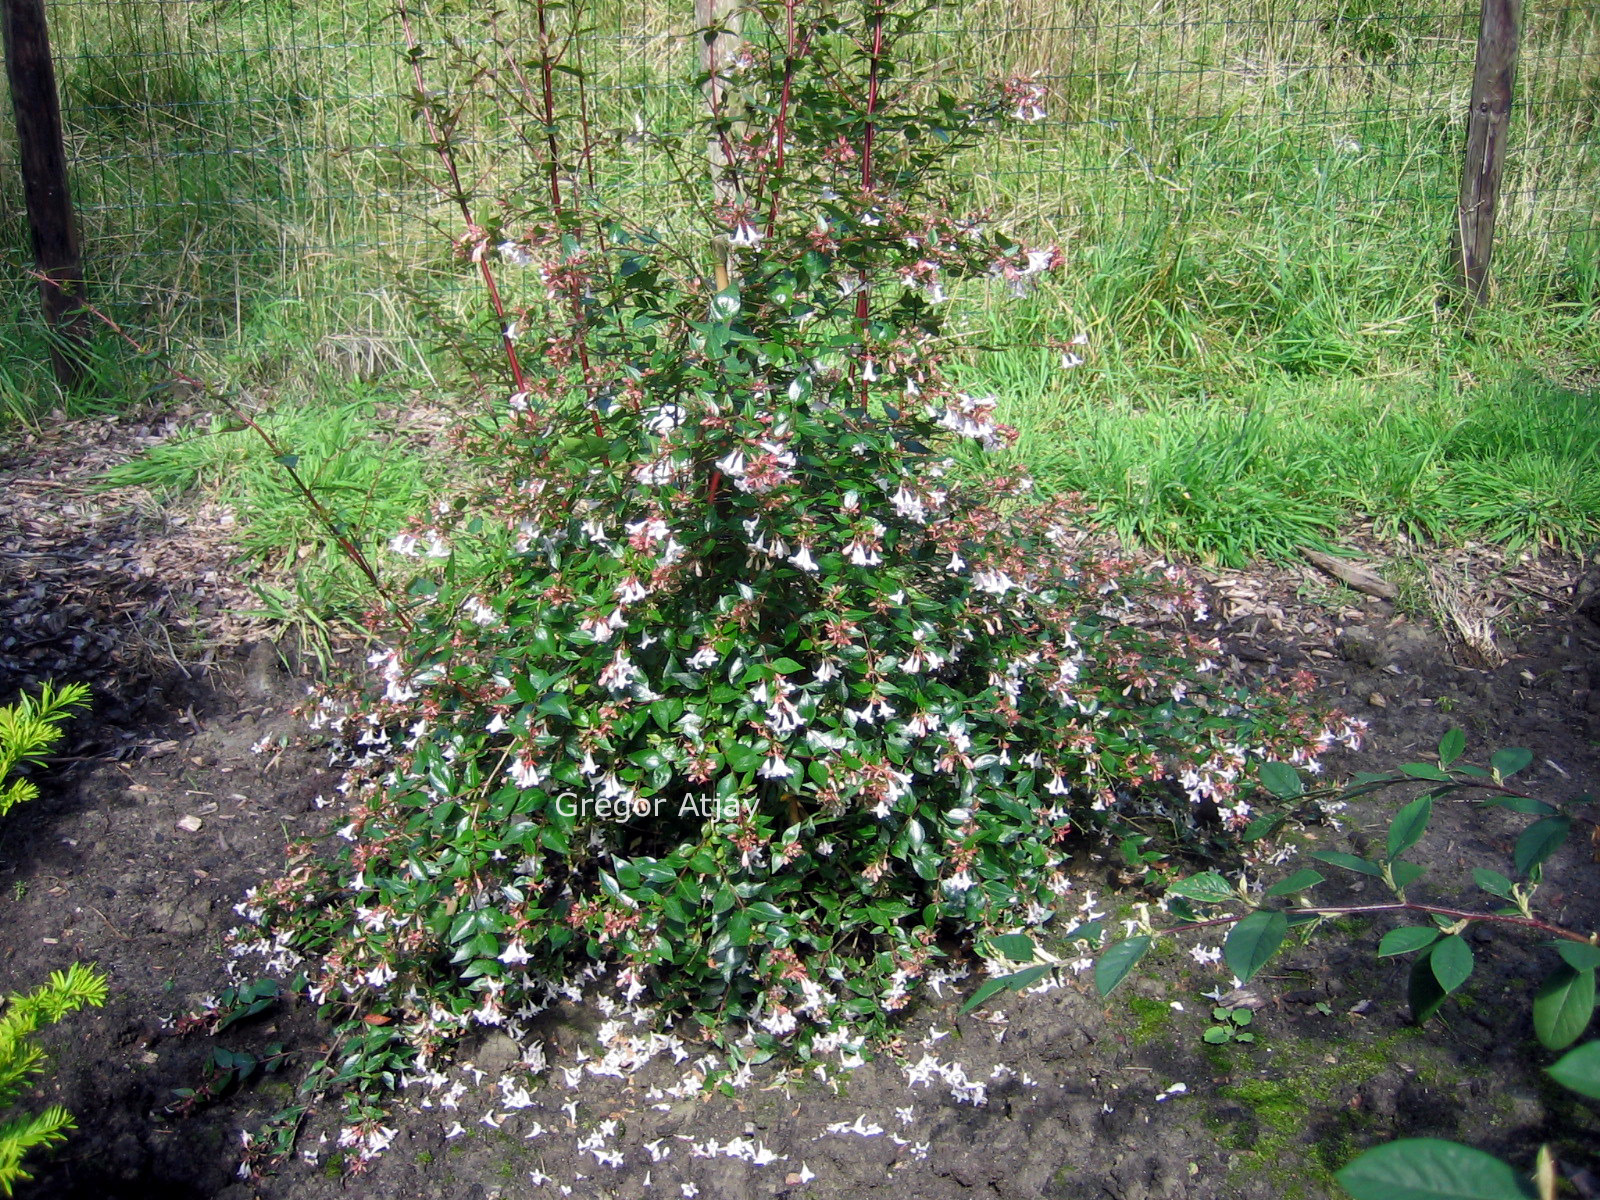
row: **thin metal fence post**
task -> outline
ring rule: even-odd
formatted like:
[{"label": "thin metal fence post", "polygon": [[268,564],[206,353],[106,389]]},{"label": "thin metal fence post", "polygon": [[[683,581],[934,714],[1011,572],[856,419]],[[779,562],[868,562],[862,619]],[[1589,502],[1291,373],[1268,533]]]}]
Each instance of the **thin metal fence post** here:
[{"label": "thin metal fence post", "polygon": [[1482,0],[1480,23],[1460,194],[1457,237],[1457,285],[1465,296],[1468,308],[1482,302],[1487,293],[1494,235],[1509,128],[1519,37],[1520,0]]},{"label": "thin metal fence post", "polygon": [[82,363],[74,348],[86,338],[86,315],[81,306],[84,286],[75,217],[68,184],[63,133],[43,0],[0,0],[0,25],[18,143],[19,162],[45,321],[56,336],[51,343],[52,362],[58,382],[69,388],[80,379]]}]

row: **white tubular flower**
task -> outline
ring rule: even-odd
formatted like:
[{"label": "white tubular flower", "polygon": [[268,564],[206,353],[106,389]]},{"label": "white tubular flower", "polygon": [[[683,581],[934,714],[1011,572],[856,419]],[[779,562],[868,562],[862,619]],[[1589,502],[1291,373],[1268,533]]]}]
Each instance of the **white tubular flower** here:
[{"label": "white tubular flower", "polygon": [[537,764],[525,756],[519,756],[514,762],[508,773],[513,782],[520,788],[532,788],[538,786],[547,775]]},{"label": "white tubular flower", "polygon": [[487,604],[479,597],[473,596],[467,599],[463,606],[464,615],[473,623],[483,626],[498,625],[500,618],[498,612]]},{"label": "white tubular flower", "polygon": [[615,589],[615,593],[620,603],[631,603],[640,601],[646,598],[650,592],[633,576],[629,576]]},{"label": "white tubular flower", "polygon": [[532,265],[534,261],[534,256],[526,247],[514,241],[507,240],[497,245],[497,251],[501,260],[519,267],[526,267]]},{"label": "white tubular flower", "polygon": [[903,481],[891,498],[891,504],[899,515],[920,524],[926,523],[927,517],[924,503]]},{"label": "white tubular flower", "polygon": [[789,777],[794,774],[794,770],[780,753],[773,751],[765,761],[757,773],[758,777],[765,778],[780,779]]},{"label": "white tubular flower", "polygon": [[640,672],[628,656],[625,649],[619,647],[612,661],[601,673],[598,681],[601,686],[613,691],[622,691],[627,689],[634,680],[640,677]]},{"label": "white tubular flower", "polygon": [[967,869],[962,869],[942,882],[942,888],[947,894],[960,895],[976,886],[976,881]]},{"label": "white tubular flower", "polygon": [[853,565],[862,566],[874,566],[881,565],[881,555],[872,547],[857,539],[846,547],[846,557]]},{"label": "white tubular flower", "polygon": [[661,407],[650,414],[646,421],[646,427],[649,432],[657,436],[665,436],[684,423],[686,416],[685,410],[680,406],[669,404]]},{"label": "white tubular flower", "polygon": [[981,570],[973,574],[973,584],[978,590],[1002,596],[1008,591],[1018,586],[1006,573],[992,570]]}]

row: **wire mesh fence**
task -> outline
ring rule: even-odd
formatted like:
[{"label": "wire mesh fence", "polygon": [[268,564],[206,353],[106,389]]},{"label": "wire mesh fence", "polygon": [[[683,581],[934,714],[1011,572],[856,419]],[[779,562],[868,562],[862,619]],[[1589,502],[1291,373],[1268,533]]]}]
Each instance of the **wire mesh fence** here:
[{"label": "wire mesh fence", "polygon": [[[962,164],[972,196],[1035,232],[1131,256],[1180,243],[1203,277],[1208,248],[1220,235],[1263,256],[1303,259],[1338,243],[1365,256],[1375,271],[1433,256],[1442,277],[1454,224],[1477,27],[1476,0],[1220,0],[981,0],[945,8],[919,51],[949,79],[1038,72],[1050,89],[1049,121],[992,142]],[[54,0],[48,8],[89,283],[99,301],[142,331],[228,332],[266,312],[374,294],[392,274],[437,266],[442,245],[428,223],[439,201],[424,183],[426,138],[410,117],[403,37],[387,0]],[[1580,256],[1593,261],[1600,224],[1600,5],[1532,0],[1527,6],[1496,261],[1501,288],[1536,291]],[[581,46],[597,123],[618,133],[680,121],[693,104],[692,4],[602,0]],[[28,238],[14,171],[7,171],[0,212],[0,246],[20,264]],[[609,185],[648,200],[649,174],[621,171]],[[488,122],[468,135],[492,141],[508,133]],[[434,26],[432,38],[474,34]]]}]

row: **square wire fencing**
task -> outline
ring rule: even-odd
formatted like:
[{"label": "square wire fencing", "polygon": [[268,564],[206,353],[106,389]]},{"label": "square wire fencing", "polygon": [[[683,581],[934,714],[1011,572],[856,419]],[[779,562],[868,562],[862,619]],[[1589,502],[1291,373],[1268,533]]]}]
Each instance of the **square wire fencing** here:
[{"label": "square wire fencing", "polygon": [[[1050,89],[1049,120],[1002,137],[963,161],[963,187],[1032,236],[1056,237],[1135,293],[1156,273],[1184,272],[1182,285],[1244,307],[1281,272],[1317,272],[1336,259],[1367,274],[1448,279],[1478,28],[1478,0],[979,0],[942,9],[914,50],[947,80],[1037,73]],[[334,339],[391,331],[406,322],[391,283],[449,276],[448,221],[422,177],[433,169],[421,126],[410,118],[404,41],[390,0],[47,0],[68,156],[91,297],[143,340],[244,339],[261,323],[312,323]],[[1600,249],[1600,4],[1526,0],[1494,266],[1498,302],[1535,302],[1575,271],[1595,271]],[[581,45],[596,122],[625,144],[631,131],[669,128],[694,106],[693,4],[599,0]],[[10,119],[0,131],[0,244],[17,280],[29,257]],[[610,176],[605,185],[646,205],[660,182],[645,162]],[[488,115],[465,135],[487,144],[512,142]],[[476,37],[474,25],[431,24],[425,38]],[[1241,256],[1255,261],[1247,287],[1236,277]],[[32,320],[23,287],[16,288],[16,311]]]}]

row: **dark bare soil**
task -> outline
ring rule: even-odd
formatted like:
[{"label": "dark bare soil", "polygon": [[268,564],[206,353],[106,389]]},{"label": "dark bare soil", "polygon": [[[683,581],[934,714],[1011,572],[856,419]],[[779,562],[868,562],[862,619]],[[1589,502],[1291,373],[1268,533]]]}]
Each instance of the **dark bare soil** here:
[{"label": "dark bare soil", "polygon": [[[1036,1197],[1192,1200],[1337,1195],[1328,1175],[1363,1147],[1404,1134],[1457,1137],[1526,1164],[1544,1139],[1582,1184],[1600,1139],[1594,1111],[1543,1082],[1527,1002],[1555,955],[1534,941],[1475,930],[1479,972],[1425,1031],[1408,1024],[1403,967],[1373,959],[1382,924],[1352,925],[1283,954],[1238,1002],[1257,1003],[1254,1045],[1206,1046],[1210,990],[1231,982],[1178,949],[1150,962],[1108,1002],[1097,1000],[1087,974],[1063,971],[1059,985],[957,1016],[976,978],[948,985],[909,1016],[900,1042],[853,1071],[761,1068],[727,1095],[683,1086],[706,1050],[690,1044],[681,1063],[664,1050],[613,1076],[602,1041],[647,1033],[608,1025],[597,990],[546,1015],[540,1033],[550,1065],[530,1076],[503,1036],[465,1049],[443,1085],[400,1094],[391,1147],[359,1178],[341,1174],[336,1105],[307,1119],[294,1158],[265,1179],[239,1180],[241,1134],[284,1105],[300,1069],[325,1051],[328,1032],[304,1005],[287,1004],[220,1036],[235,1050],[286,1042],[290,1067],[188,1116],[174,1111],[174,1089],[197,1086],[215,1041],[173,1027],[227,985],[225,938],[245,889],[281,868],[285,841],[326,831],[337,778],[324,751],[287,711],[306,688],[259,629],[207,624],[205,587],[189,577],[207,560],[169,514],[138,515],[107,497],[90,524],[45,520],[0,536],[0,702],[41,675],[96,683],[96,710],[76,723],[40,800],[0,822],[0,988],[20,991],[73,961],[95,962],[112,977],[109,1005],[73,1016],[45,1037],[52,1065],[28,1103],[63,1102],[81,1127],[18,1194],[26,1197],[311,1199],[338,1196],[488,1200],[492,1197]],[[1600,628],[1578,607],[1573,564],[1504,565],[1498,576],[1523,607],[1498,666],[1432,625],[1329,585],[1307,568],[1214,579],[1233,668],[1248,678],[1310,667],[1329,700],[1372,722],[1368,748],[1338,765],[1376,771],[1427,755],[1450,726],[1468,731],[1470,759],[1511,744],[1534,751],[1528,786],[1567,800],[1599,784]],[[1510,844],[1528,819],[1462,802],[1446,802],[1419,850],[1440,897],[1483,900],[1461,883],[1475,864],[1509,870]],[[1551,919],[1586,930],[1600,926],[1600,894],[1591,846],[1574,842],[1551,863],[1539,906]],[[1378,844],[1400,796],[1376,797],[1303,832],[1313,849]],[[30,450],[27,474],[59,482],[36,492],[80,497],[85,461],[61,434],[48,470]],[[1109,864],[1086,873],[1080,884],[1113,917],[1140,896],[1115,893]],[[155,575],[107,569],[100,548],[110,527],[126,540],[118,563],[153,554]],[[1377,888],[1344,881],[1334,895],[1377,900]],[[151,625],[183,615],[169,649]]]}]

